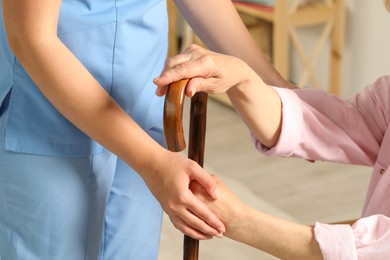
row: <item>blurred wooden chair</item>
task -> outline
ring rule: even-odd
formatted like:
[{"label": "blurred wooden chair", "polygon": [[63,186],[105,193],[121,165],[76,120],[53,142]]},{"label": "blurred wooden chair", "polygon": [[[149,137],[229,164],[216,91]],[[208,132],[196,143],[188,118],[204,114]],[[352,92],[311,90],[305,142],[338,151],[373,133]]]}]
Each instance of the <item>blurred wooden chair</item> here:
[{"label": "blurred wooden chair", "polygon": [[173,1],[174,0],[167,0],[168,23],[168,58],[177,54],[179,49],[178,42],[178,13],[175,5]]},{"label": "blurred wooden chair", "polygon": [[[341,65],[343,56],[344,28],[345,13],[344,0],[315,0],[311,1],[303,0],[275,0],[274,6],[270,7],[243,1],[233,1],[236,8],[249,30],[262,48],[265,53],[269,53],[270,58],[273,64],[283,77],[289,80],[290,68],[290,52],[294,49],[302,66],[302,70],[296,83],[299,87],[304,87],[308,86],[325,89],[332,93],[339,95],[341,91]],[[299,28],[309,27],[310,26],[316,26],[320,32],[310,53],[305,48],[301,38],[297,32]],[[327,56],[329,61],[328,70],[327,84],[321,84],[315,68],[328,43],[329,49]],[[188,25],[184,23],[182,47],[186,47],[192,43],[200,43]]]}]

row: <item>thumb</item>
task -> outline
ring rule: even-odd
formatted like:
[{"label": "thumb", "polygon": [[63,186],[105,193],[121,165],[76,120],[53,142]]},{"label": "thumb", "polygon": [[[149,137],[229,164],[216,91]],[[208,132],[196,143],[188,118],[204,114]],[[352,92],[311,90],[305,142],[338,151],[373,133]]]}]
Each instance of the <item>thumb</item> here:
[{"label": "thumb", "polygon": [[196,93],[200,92],[204,92],[208,93],[208,89],[206,85],[207,83],[206,79],[204,78],[198,77],[194,77],[196,78],[192,78],[187,84],[186,89],[186,95],[189,97],[193,97]]},{"label": "thumb", "polygon": [[194,174],[193,179],[194,180],[196,181],[204,188],[208,195],[214,199],[216,199],[218,198],[216,188],[217,190],[217,184],[215,178],[210,174],[205,171],[201,168],[202,170]]}]

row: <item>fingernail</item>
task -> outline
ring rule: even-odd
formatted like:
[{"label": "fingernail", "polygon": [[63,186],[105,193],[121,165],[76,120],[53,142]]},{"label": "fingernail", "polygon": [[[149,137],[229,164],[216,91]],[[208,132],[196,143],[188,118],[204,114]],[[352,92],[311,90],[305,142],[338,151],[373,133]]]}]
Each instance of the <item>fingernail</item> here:
[{"label": "fingernail", "polygon": [[220,227],[219,229],[218,227],[218,231],[223,234],[223,233],[227,232],[226,231],[224,227]]},{"label": "fingernail", "polygon": [[223,233],[220,233],[216,235],[216,237],[221,238],[225,237],[224,236]]},{"label": "fingernail", "polygon": [[214,191],[214,195],[215,199],[218,199],[219,196],[218,189],[215,189]]}]

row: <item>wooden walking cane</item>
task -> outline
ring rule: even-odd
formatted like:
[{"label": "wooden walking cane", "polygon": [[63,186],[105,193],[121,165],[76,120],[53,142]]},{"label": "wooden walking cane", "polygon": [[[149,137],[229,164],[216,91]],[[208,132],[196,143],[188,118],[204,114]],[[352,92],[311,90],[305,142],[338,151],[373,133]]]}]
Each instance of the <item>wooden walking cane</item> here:
[{"label": "wooden walking cane", "polygon": [[[169,150],[177,152],[185,149],[186,145],[184,135],[182,120],[185,91],[186,86],[189,80],[181,80],[170,85],[166,94],[164,110],[164,132],[167,144]],[[206,125],[207,105],[208,94],[200,92],[202,93],[197,93],[191,98],[190,117],[189,139],[188,156],[191,159],[195,161],[203,168]],[[190,237],[185,235],[184,238],[183,260],[198,260],[199,241]]]}]

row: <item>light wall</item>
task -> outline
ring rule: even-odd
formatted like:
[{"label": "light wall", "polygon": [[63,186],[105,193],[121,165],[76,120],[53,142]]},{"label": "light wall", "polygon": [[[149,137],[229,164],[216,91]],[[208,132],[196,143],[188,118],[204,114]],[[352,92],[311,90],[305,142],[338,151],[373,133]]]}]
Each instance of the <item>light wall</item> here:
[{"label": "light wall", "polygon": [[[386,74],[390,75],[390,13],[387,12],[383,4],[382,0],[346,0],[346,12],[344,48],[342,66],[342,74],[340,96],[347,97],[359,91],[367,85],[373,82],[379,77]],[[322,26],[315,26],[297,30],[307,53],[310,53],[324,27]],[[327,44],[314,68],[316,72],[317,78],[324,88],[328,85],[329,59],[328,53],[329,49],[329,45]],[[294,82],[298,82],[302,71],[302,65],[294,48],[291,48],[290,58],[290,79]],[[307,85],[299,87],[312,87],[310,82]]]},{"label": "light wall", "polygon": [[343,69],[342,92],[342,96],[348,96],[360,90],[365,86],[373,82],[379,77],[383,75],[390,75],[390,15],[384,7],[382,0],[346,0],[347,14],[345,36],[345,48]]}]

